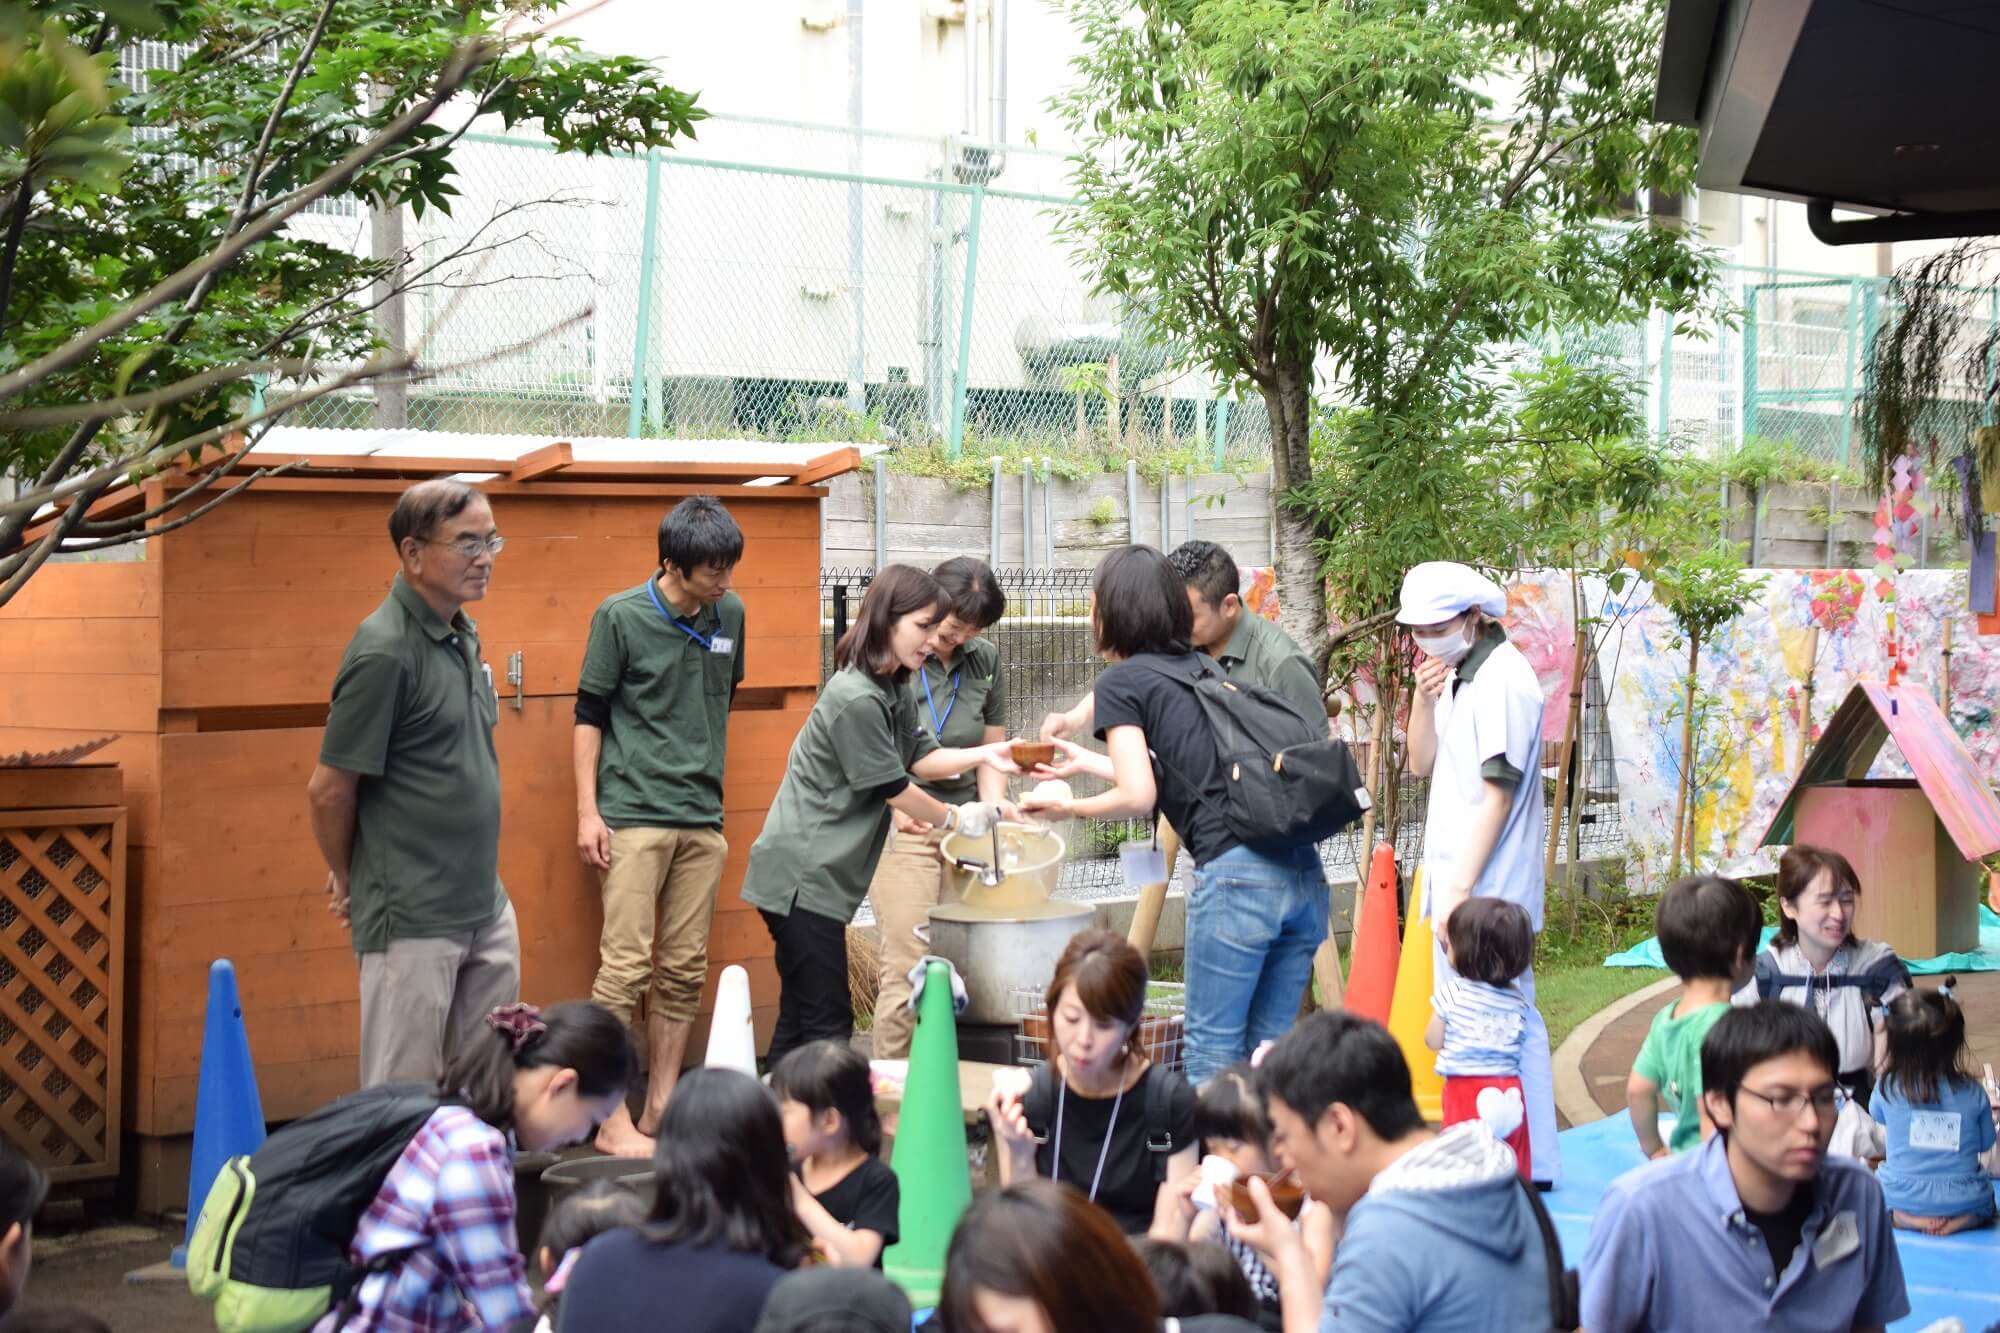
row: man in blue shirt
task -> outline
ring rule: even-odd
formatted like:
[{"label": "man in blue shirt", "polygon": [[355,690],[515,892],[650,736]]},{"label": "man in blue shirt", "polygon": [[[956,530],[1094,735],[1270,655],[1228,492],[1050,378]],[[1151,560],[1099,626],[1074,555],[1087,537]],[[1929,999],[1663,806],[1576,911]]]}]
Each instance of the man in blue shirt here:
[{"label": "man in blue shirt", "polygon": [[1830,1330],[1879,1330],[1911,1310],[1881,1188],[1865,1166],[1825,1155],[1836,1119],[1837,1044],[1824,1022],[1808,1009],[1777,1000],[1735,1009],[1718,1021],[1702,1045],[1703,1100],[1717,1133],[1700,1149],[1644,1165],[1613,1182],[1599,1209],[1582,1269],[1582,1324],[1593,1333],[1741,1329],[1826,1333]]}]

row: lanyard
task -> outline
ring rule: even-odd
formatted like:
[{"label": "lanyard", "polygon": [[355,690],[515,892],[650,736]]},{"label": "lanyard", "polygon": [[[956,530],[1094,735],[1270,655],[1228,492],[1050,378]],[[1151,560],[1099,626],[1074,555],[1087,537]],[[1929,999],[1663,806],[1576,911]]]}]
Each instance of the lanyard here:
[{"label": "lanyard", "polygon": [[959,690],[962,668],[953,672],[951,678],[951,690],[943,716],[938,714],[931,691],[927,669],[920,669],[926,702],[933,722],[934,737],[942,744],[942,731],[954,709]]},{"label": "lanyard", "polygon": [[655,583],[649,579],[647,585],[649,596],[656,608],[669,624],[680,630],[708,651],[715,651],[712,639],[693,628],[690,624],[671,613],[663,602],[658,593]]},{"label": "lanyard", "polygon": [[[1124,1090],[1122,1074],[1123,1066],[1121,1061],[1121,1081],[1107,1126],[1087,1197],[1090,1203],[1095,1203],[1111,1140],[1115,1129]],[[1051,1071],[1058,1079],[1058,1104],[1051,1155],[1052,1179],[1058,1179],[1062,1168],[1061,1149],[1062,1129],[1067,1080],[1060,1072],[1051,1067]]]}]

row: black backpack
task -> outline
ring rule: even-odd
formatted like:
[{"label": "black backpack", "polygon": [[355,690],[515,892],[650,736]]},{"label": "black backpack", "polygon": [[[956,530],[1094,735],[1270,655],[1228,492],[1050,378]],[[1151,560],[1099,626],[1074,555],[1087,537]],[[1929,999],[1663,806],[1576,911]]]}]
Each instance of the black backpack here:
[{"label": "black backpack", "polygon": [[1563,1253],[1551,1219],[1535,1186],[1517,1176],[1516,1180],[1525,1194],[1539,1230],[1546,1265],[1551,1313],[1551,1329],[1558,1333],[1575,1333],[1581,1323],[1579,1281],[1576,1271],[1565,1267]]},{"label": "black backpack", "polygon": [[1215,740],[1219,770],[1228,792],[1223,806],[1189,782],[1193,795],[1221,815],[1237,840],[1259,851],[1278,852],[1328,839],[1359,819],[1371,802],[1348,745],[1327,737],[1325,719],[1310,720],[1277,693],[1246,682],[1235,681],[1205,663],[1196,665],[1192,677],[1159,662],[1134,659],[1132,663],[1192,690]]},{"label": "black backpack", "polygon": [[349,1262],[348,1253],[361,1219],[411,1140],[446,1101],[435,1089],[418,1085],[387,1085],[358,1091],[278,1130],[253,1154],[226,1161],[203,1206],[188,1248],[187,1269],[190,1291],[215,1305],[216,1327],[224,1333],[290,1333],[308,1328],[330,1309],[344,1306],[366,1274],[398,1263],[409,1251],[382,1256],[366,1270]]}]

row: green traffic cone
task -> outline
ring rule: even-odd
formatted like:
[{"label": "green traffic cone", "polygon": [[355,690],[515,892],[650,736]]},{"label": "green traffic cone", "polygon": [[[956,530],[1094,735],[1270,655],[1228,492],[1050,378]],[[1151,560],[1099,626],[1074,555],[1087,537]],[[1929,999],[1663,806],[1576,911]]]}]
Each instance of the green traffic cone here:
[{"label": "green traffic cone", "polygon": [[884,1273],[904,1290],[916,1309],[934,1307],[940,1295],[949,1241],[961,1216],[971,1202],[972,1188],[960,1094],[951,966],[935,958],[928,963],[892,1154],[892,1166],[900,1185],[899,1241],[883,1253]]}]

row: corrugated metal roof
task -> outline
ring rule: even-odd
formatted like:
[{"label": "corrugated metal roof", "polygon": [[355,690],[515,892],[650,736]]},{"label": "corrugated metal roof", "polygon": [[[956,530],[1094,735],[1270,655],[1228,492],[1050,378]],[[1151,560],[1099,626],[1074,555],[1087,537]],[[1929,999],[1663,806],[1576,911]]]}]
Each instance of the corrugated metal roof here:
[{"label": "corrugated metal roof", "polygon": [[2000,852],[2000,805],[1962,740],[1924,686],[1857,683],[1827,725],[1764,836],[1760,845],[1788,845],[1793,841],[1795,808],[1800,791],[1807,786],[1840,784],[1864,778],[1885,741],[1893,738],[1939,819],[1964,857],[1974,861]]},{"label": "corrugated metal roof", "polygon": [[118,738],[115,733],[61,749],[41,752],[25,750],[0,755],[0,768],[52,767],[69,765],[109,745]]},{"label": "corrugated metal roof", "polygon": [[746,439],[683,440],[565,435],[494,434],[421,430],[350,429],[280,425],[270,429],[250,455],[331,455],[498,460],[516,460],[559,440],[572,445],[572,456],[580,462],[755,462],[797,467],[841,448],[854,447],[865,457],[885,450],[885,445],[835,441],[798,444]]}]

